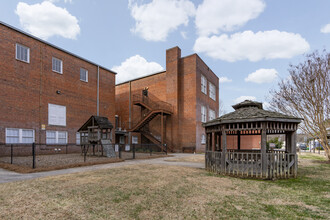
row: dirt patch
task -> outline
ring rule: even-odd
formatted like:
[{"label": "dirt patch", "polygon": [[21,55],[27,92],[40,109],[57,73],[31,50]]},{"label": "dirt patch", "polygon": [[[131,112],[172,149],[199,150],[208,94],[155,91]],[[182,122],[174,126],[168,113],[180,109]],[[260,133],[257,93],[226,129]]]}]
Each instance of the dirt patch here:
[{"label": "dirt patch", "polygon": [[[0,167],[8,170],[13,171],[20,173],[29,173],[47,171],[63,169],[101,164],[121,162],[127,159],[132,159],[133,157],[132,153],[122,152],[122,158],[110,158],[99,156],[86,156],[86,162],[84,162],[84,157],[80,153],[72,154],[38,155],[35,160],[35,169],[32,168],[33,161],[33,156],[19,157],[15,157],[12,164],[10,164],[10,157],[0,157]],[[136,153],[135,158],[138,159],[150,159],[162,157],[168,157],[164,154],[153,154],[151,155],[147,153]]]}]

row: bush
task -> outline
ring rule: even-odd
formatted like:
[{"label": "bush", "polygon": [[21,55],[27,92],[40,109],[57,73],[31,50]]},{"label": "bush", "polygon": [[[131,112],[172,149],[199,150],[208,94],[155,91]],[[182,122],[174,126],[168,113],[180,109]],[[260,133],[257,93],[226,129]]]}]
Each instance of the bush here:
[{"label": "bush", "polygon": [[284,141],[279,141],[279,139],[280,138],[276,137],[272,139],[271,138],[268,142],[267,140],[267,149],[269,149],[269,147],[270,143],[274,143],[275,144],[275,148],[279,149],[282,148],[283,142]]}]

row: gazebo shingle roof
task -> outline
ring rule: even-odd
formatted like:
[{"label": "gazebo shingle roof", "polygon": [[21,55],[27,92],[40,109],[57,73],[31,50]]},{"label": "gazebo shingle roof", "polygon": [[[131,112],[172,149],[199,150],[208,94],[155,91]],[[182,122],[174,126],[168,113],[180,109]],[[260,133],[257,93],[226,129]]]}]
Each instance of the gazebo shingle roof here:
[{"label": "gazebo shingle roof", "polygon": [[215,123],[223,123],[251,121],[255,120],[257,121],[264,120],[268,121],[267,119],[272,120],[270,119],[277,120],[286,120],[296,122],[300,122],[302,118],[299,118],[292,116],[276,112],[264,110],[262,107],[262,103],[249,100],[246,100],[242,102],[232,106],[235,110],[235,111],[224,115],[208,122],[204,123],[204,126],[211,125]]}]

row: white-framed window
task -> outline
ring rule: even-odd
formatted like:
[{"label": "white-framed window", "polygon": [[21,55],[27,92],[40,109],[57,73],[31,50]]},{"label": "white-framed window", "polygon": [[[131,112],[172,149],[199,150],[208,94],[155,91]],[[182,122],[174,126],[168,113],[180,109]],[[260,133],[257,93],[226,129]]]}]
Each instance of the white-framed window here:
[{"label": "white-framed window", "polygon": [[46,144],[67,144],[67,132],[65,131],[46,131]]},{"label": "white-framed window", "polygon": [[33,129],[26,129],[10,128],[6,128],[6,143],[33,143],[35,139],[35,134]]},{"label": "white-framed window", "polygon": [[201,106],[201,122],[206,122],[206,107],[205,106]]},{"label": "white-framed window", "polygon": [[205,76],[201,75],[201,91],[205,94],[207,94],[207,80]]},{"label": "white-framed window", "polygon": [[216,118],[216,116],[215,111],[214,111],[211,109],[209,109],[209,120],[212,120]]},{"label": "white-framed window", "polygon": [[201,139],[201,144],[206,144],[206,138],[205,134],[202,134]]},{"label": "white-framed window", "polygon": [[138,144],[138,137],[136,136],[132,136],[132,144]]},{"label": "white-framed window", "polygon": [[48,104],[48,124],[51,125],[66,126],[66,106],[57,105],[53,104]]},{"label": "white-framed window", "polygon": [[214,100],[216,100],[216,88],[210,81],[209,83],[209,97]]},{"label": "white-framed window", "polygon": [[76,132],[76,145],[80,145],[80,132]]},{"label": "white-framed window", "polygon": [[59,58],[52,57],[52,71],[62,74],[63,72],[63,64],[62,60],[58,59]]},{"label": "white-framed window", "polygon": [[86,82],[88,82],[88,70],[81,68],[80,71],[80,80]]},{"label": "white-framed window", "polygon": [[16,46],[16,59],[21,61],[29,63],[30,61],[30,48],[27,47],[17,43]]}]

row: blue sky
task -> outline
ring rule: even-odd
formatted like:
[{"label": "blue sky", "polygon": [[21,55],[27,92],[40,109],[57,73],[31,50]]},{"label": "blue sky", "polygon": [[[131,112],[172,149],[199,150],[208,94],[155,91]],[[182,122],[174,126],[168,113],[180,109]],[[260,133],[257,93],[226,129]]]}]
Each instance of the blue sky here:
[{"label": "blue sky", "polygon": [[231,105],[247,97],[262,102],[268,102],[267,97],[270,89],[276,89],[278,81],[287,78],[289,64],[296,64],[304,59],[304,54],[316,50],[329,49],[330,37],[330,0],[289,0],[152,0],[51,0],[47,1],[37,0],[0,0],[0,20],[6,23],[46,40],[51,43],[108,68],[118,72],[117,78],[118,82],[159,71],[165,68],[165,50],[178,45],[181,49],[183,57],[196,52],[221,80],[220,86],[220,96],[226,112],[232,111]]}]

